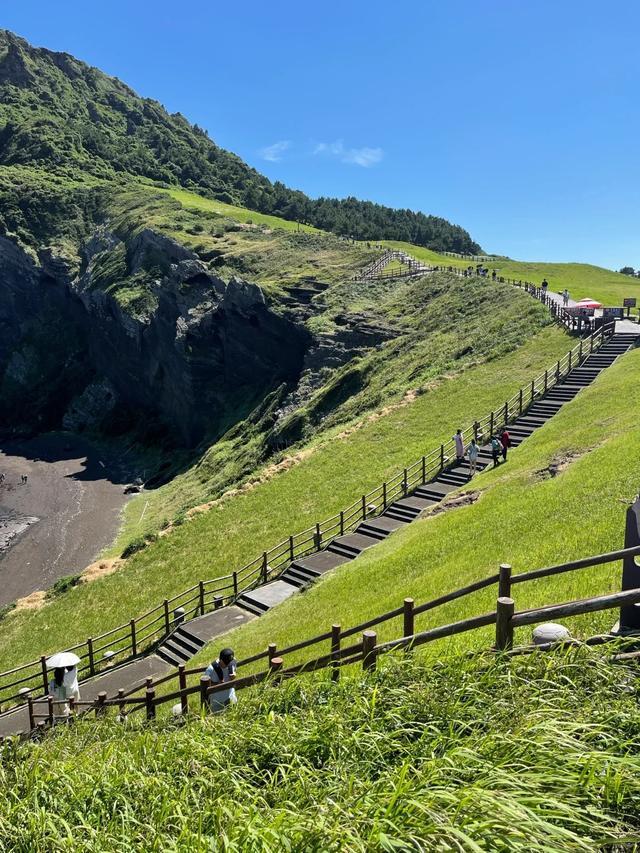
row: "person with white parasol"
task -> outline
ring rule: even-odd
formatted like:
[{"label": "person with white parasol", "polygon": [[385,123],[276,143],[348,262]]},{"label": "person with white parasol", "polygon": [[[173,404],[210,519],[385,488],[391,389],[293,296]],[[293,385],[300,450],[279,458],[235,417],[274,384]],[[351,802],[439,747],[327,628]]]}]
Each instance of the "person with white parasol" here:
[{"label": "person with white parasol", "polygon": [[47,660],[47,670],[53,670],[53,676],[48,683],[48,692],[54,701],[54,716],[59,717],[68,717],[70,712],[69,701],[72,697],[76,702],[80,697],[77,673],[77,665],[80,661],[79,657],[71,652],[61,652],[55,654]]}]

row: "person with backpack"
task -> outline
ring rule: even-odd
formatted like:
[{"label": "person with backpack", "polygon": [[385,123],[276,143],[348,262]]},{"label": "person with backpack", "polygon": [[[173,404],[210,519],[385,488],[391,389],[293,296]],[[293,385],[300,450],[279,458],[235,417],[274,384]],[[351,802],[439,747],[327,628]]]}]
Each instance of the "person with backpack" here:
[{"label": "person with backpack", "polygon": [[[211,680],[212,685],[232,682],[236,679],[237,665],[234,658],[234,651],[230,648],[225,648],[220,651],[219,657],[209,665],[205,671],[205,675]],[[217,713],[222,711],[228,706],[237,702],[235,690],[232,685],[227,689],[223,689],[210,694],[209,701],[211,711]]]},{"label": "person with backpack", "polygon": [[477,473],[477,462],[479,454],[479,448],[474,437],[472,439],[467,449],[467,453],[469,461],[469,480]]},{"label": "person with backpack", "polygon": [[502,453],[503,461],[507,461],[507,451],[511,446],[511,442],[510,435],[508,431],[505,426],[501,433],[500,440],[502,447]]},{"label": "person with backpack", "polygon": [[500,461],[500,456],[502,451],[502,447],[500,442],[495,435],[491,437],[490,443],[493,461],[493,466],[494,468],[498,466]]}]

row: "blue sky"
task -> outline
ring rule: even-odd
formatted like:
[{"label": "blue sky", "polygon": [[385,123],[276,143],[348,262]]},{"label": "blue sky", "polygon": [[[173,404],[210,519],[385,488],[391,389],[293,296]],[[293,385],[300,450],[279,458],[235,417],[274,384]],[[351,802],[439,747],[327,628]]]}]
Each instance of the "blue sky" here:
[{"label": "blue sky", "polygon": [[616,268],[624,264],[640,266],[640,159],[638,155],[640,59],[640,4],[633,0],[618,0],[605,4],[588,0],[450,0],[446,3],[429,0],[326,0],[314,3],[271,0],[167,2],[23,0],[10,4],[5,0],[0,11],[0,23],[37,45],[67,51],[125,81],[144,96],[153,97],[208,130],[212,138],[269,176],[313,195],[352,196],[441,215],[466,227],[485,249],[524,259],[592,262]]}]

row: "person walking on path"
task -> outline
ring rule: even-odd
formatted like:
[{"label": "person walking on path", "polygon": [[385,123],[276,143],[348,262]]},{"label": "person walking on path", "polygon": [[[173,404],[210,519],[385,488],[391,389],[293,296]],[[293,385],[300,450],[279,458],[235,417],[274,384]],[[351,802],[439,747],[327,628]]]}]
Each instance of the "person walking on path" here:
[{"label": "person walking on path", "polygon": [[505,427],[501,433],[500,439],[502,447],[502,453],[503,461],[507,461],[507,451],[511,446],[511,442],[510,435],[507,429]]},{"label": "person walking on path", "polygon": [[464,459],[464,444],[463,439],[462,432],[459,428],[453,438],[455,445],[456,455],[458,463],[459,462]]},{"label": "person walking on path", "polygon": [[72,698],[77,701],[80,697],[77,675],[77,670],[75,666],[68,667],[58,667],[54,669],[53,676],[48,685],[48,692],[54,701],[54,716],[64,718],[68,717],[70,713],[69,700]]},{"label": "person walking on path", "polygon": [[[205,675],[211,680],[212,684],[218,684],[232,682],[236,679],[237,665],[234,658],[234,651],[230,648],[224,648],[221,651],[218,659],[212,662],[205,671]],[[227,689],[220,690],[210,694],[209,700],[211,712],[218,713],[222,711],[228,706],[237,702],[235,690],[232,685]]]},{"label": "person walking on path", "polygon": [[563,291],[562,295],[563,303],[564,307],[567,307],[569,302],[570,296],[568,291],[569,290],[565,288]]},{"label": "person walking on path", "polygon": [[495,435],[491,437],[490,442],[494,468],[498,466],[500,462],[500,457],[502,449],[500,442]]},{"label": "person walking on path", "polygon": [[467,453],[469,461],[469,480],[477,473],[477,462],[479,454],[479,448],[474,437],[472,439],[467,449]]}]

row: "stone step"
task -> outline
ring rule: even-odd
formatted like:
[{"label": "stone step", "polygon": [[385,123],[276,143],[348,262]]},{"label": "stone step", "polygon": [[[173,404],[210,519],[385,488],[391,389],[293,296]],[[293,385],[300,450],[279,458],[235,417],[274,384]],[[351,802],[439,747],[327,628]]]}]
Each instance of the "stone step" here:
[{"label": "stone step", "polygon": [[405,526],[405,522],[389,517],[383,516],[363,522],[358,527],[356,532],[361,532],[366,535],[375,536],[380,539],[386,538],[389,534],[402,527]]},{"label": "stone step", "polygon": [[309,586],[312,583],[319,577],[320,574],[303,571],[292,566],[290,566],[280,577],[279,579],[294,586],[299,589]]},{"label": "stone step", "polygon": [[302,557],[296,558],[290,566],[301,570],[314,572],[320,575],[349,561],[349,558],[324,550]]},{"label": "stone step", "polygon": [[157,649],[158,656],[171,665],[176,667],[188,660],[190,656],[187,656],[177,649],[168,641],[162,644],[162,646]]},{"label": "stone step", "polygon": [[393,504],[388,507],[383,516],[397,521],[401,521],[405,523],[409,523],[415,520],[415,518],[419,515],[419,511],[404,509]]},{"label": "stone step", "polygon": [[205,645],[201,641],[183,633],[180,630],[176,631],[171,639],[175,645],[181,647],[187,655],[188,658],[192,657]]},{"label": "stone step", "polygon": [[342,555],[353,558],[357,556],[364,550],[376,544],[377,540],[373,537],[358,533],[354,533],[339,537],[331,542],[327,549],[329,552],[342,554]]}]

